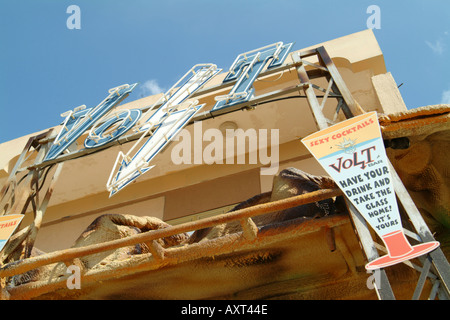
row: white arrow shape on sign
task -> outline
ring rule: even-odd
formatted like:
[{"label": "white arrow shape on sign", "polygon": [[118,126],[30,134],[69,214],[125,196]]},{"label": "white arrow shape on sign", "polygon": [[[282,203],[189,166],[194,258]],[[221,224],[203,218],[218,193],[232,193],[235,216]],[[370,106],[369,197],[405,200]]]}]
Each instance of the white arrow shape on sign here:
[{"label": "white arrow shape on sign", "polygon": [[[110,176],[107,184],[107,188],[111,196],[121,190],[130,183],[155,166],[150,166],[150,161],[160,152],[164,149],[167,145],[204,105],[200,106],[191,106],[183,110],[172,112],[161,122],[151,136],[135,154],[131,159],[129,155],[133,150],[134,147],[126,154],[119,153],[114,168],[120,165],[116,174],[114,169]],[[143,134],[134,146],[138,145],[146,134]],[[151,128],[146,131],[149,132]]]},{"label": "white arrow shape on sign", "polygon": [[[211,79],[221,71],[215,64],[198,64],[191,68],[175,85],[144,113],[142,117],[137,124],[138,132],[143,132],[140,138],[126,154],[122,152],[119,153],[109,178],[106,186],[111,196],[115,194],[143,174],[153,167],[149,163],[158,153],[162,151],[183,127],[187,125],[192,118],[203,106],[196,106],[198,101],[185,102],[189,97],[201,88]],[[142,145],[142,141],[148,134],[150,136],[147,141]],[[161,105],[156,111],[152,111],[157,105]],[[184,103],[188,104],[187,108]]]}]

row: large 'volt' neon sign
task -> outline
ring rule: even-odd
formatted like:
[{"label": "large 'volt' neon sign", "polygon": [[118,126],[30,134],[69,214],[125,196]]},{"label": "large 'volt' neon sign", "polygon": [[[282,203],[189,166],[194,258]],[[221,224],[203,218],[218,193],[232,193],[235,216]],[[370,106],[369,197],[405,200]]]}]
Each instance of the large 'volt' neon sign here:
[{"label": "large 'volt' neon sign", "polygon": [[[113,111],[133,90],[138,84],[125,84],[109,90],[109,95],[98,105],[94,108],[78,107],[61,115],[65,118],[61,129],[45,157],[43,162],[56,159],[64,152],[69,152],[76,141],[89,129],[89,135],[84,142],[84,147],[88,149],[97,148],[114,140],[131,130],[141,133],[140,137],[127,153],[119,152],[106,186],[111,196],[119,191],[153,167],[150,162],[178,133],[204,105],[198,105],[198,100],[189,100],[193,94],[201,89],[204,85],[223,70],[212,64],[198,64],[193,67],[156,102],[144,113],[139,109]],[[215,97],[217,102],[210,112],[214,115],[222,113],[228,107],[250,100],[254,92],[253,83],[267,64],[267,70],[282,65],[291,49],[292,43],[284,45],[280,42],[241,54],[236,58],[223,82],[225,83],[236,80],[236,83],[227,95]]]}]

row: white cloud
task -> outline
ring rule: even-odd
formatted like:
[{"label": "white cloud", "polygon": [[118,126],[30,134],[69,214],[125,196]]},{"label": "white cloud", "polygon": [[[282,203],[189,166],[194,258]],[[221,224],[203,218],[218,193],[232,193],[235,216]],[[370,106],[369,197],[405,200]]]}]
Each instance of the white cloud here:
[{"label": "white cloud", "polygon": [[449,90],[443,91],[441,100],[441,104],[450,104],[450,88]]},{"label": "white cloud", "polygon": [[439,39],[432,43],[428,41],[425,41],[428,46],[435,54],[442,55],[444,51],[444,44],[442,40],[443,39]]},{"label": "white cloud", "polygon": [[146,81],[142,84],[140,85],[141,93],[144,96],[153,95],[158,94],[164,92],[164,89],[160,87],[157,81],[157,80],[152,79]]}]

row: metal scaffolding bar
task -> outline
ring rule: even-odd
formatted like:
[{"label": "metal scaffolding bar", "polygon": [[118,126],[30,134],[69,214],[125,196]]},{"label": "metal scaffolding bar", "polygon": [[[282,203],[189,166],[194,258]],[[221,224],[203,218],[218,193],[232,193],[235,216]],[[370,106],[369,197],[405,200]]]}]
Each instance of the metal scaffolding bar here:
[{"label": "metal scaffolding bar", "polygon": [[39,267],[58,262],[69,261],[83,256],[116,249],[141,243],[150,243],[154,240],[168,237],[186,232],[192,231],[215,226],[221,224],[245,219],[264,214],[282,210],[305,204],[319,201],[342,195],[342,191],[338,188],[333,189],[324,189],[301,195],[234,211],[229,213],[211,217],[200,220],[156,230],[149,231],[125,238],[79,248],[73,248],[45,254],[43,255],[22,260],[3,266],[0,270],[0,278],[7,277],[26,272]]}]

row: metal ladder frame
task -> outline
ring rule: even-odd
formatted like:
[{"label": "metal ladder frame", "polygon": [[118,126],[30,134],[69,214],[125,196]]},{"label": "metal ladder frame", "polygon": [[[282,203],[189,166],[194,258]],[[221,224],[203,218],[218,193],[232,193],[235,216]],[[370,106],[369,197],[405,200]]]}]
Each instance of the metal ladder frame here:
[{"label": "metal ladder frame", "polygon": [[[336,122],[338,114],[341,110],[347,119],[364,112],[353,98],[337,69],[324,47],[322,46],[306,51],[292,54],[292,58],[296,66],[298,76],[310,108],[319,130],[325,129]],[[434,300],[436,296],[441,299],[450,299],[450,266],[441,249],[437,248],[429,254],[419,257],[423,267],[414,265],[409,260],[404,263],[420,272],[419,278],[412,299],[419,299],[427,278],[429,278],[433,285],[429,298]],[[427,242],[435,240],[408,192],[391,163],[389,163],[393,179],[395,192],[406,213],[417,233],[405,229],[406,235],[420,242]],[[378,250],[387,251],[383,246],[375,242],[365,220],[352,204],[347,199],[346,201],[357,235],[360,240],[362,248],[368,260],[371,261],[379,257]],[[377,268],[374,272],[375,282],[374,286],[379,300],[394,300],[395,296],[385,270]],[[325,101],[329,97],[337,97],[337,105],[333,120],[329,120],[324,114]],[[327,90],[311,83],[312,79],[325,77],[328,82]],[[320,104],[314,91],[316,89],[325,93]],[[313,63],[303,59],[316,56],[319,64]],[[306,72],[306,66],[312,66],[310,70]]]}]

